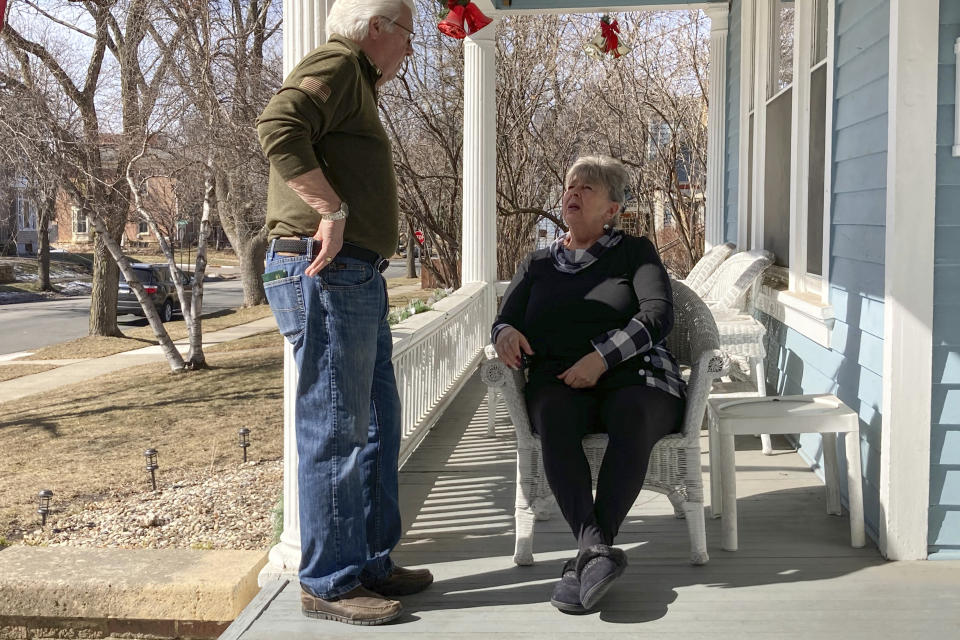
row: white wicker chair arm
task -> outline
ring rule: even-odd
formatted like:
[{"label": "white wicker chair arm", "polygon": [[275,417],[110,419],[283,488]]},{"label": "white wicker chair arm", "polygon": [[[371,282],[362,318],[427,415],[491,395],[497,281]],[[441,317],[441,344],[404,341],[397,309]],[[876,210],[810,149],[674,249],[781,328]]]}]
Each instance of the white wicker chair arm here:
[{"label": "white wicker chair arm", "polygon": [[486,360],[481,363],[480,372],[481,380],[490,387],[498,389],[503,395],[507,409],[515,428],[518,443],[527,443],[532,442],[534,438],[527,414],[524,394],[525,380],[524,371],[510,368],[498,357],[492,345],[486,345],[485,350]]},{"label": "white wicker chair arm", "polygon": [[480,370],[481,381],[489,387],[500,388],[506,385],[510,376],[511,370],[498,357],[492,345],[486,345],[485,350],[486,359],[481,363]]}]

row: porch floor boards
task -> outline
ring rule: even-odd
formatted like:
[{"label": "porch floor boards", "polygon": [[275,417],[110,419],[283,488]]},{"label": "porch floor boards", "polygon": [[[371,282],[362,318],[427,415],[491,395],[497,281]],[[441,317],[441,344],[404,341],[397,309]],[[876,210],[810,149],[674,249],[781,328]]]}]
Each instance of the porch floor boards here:
[{"label": "porch floor boards", "polygon": [[[774,438],[775,456],[761,455],[759,438],[738,438],[739,552],[720,550],[720,520],[707,519],[709,564],[698,568],[687,564],[689,546],[685,521],[675,519],[667,498],[643,491],[623,526],[616,543],[627,551],[631,566],[606,597],[600,611],[581,616],[563,615],[548,604],[563,559],[572,556],[575,543],[560,515],[536,524],[534,567],[517,567],[512,563],[515,464],[513,428],[502,405],[498,408],[496,439],[487,438],[485,389],[477,378],[469,382],[401,472],[401,504],[406,530],[393,558],[404,566],[429,566],[437,580],[425,593],[402,598],[406,613],[391,625],[365,628],[307,619],[299,611],[299,586],[294,578],[242,636],[243,640],[331,639],[379,633],[392,638],[430,639],[503,637],[548,638],[657,637],[675,633],[684,638],[910,638],[960,638],[960,562],[885,562],[870,539],[866,549],[850,548],[848,519],[826,515],[823,485],[785,441]],[[707,438],[703,437],[703,470],[708,485]]]}]

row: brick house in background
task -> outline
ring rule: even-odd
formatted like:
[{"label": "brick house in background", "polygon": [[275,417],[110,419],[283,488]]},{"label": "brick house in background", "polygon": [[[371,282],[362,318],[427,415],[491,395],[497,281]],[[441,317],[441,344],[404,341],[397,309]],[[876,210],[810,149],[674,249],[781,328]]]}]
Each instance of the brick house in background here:
[{"label": "brick house in background", "polygon": [[[57,242],[51,241],[58,248],[73,251],[88,251],[93,245],[93,226],[86,215],[81,212],[75,200],[64,191],[61,191],[56,208],[56,225],[59,230]],[[164,236],[176,238],[177,223],[179,212],[178,202],[175,192],[175,181],[165,176],[156,176],[147,179],[141,189],[144,208],[151,212]],[[131,202],[129,216],[121,240],[121,246],[126,249],[143,248],[158,250],[160,241],[151,231],[148,224],[137,215]]]}]

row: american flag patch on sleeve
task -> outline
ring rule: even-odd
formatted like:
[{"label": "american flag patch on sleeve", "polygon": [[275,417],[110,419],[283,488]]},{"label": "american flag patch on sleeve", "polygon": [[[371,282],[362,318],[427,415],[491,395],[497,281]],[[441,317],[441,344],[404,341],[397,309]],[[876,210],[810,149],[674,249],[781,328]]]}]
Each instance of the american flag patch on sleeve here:
[{"label": "american flag patch on sleeve", "polygon": [[299,85],[300,89],[319,98],[324,103],[330,98],[332,91],[328,85],[318,78],[313,76],[307,76],[302,79]]}]

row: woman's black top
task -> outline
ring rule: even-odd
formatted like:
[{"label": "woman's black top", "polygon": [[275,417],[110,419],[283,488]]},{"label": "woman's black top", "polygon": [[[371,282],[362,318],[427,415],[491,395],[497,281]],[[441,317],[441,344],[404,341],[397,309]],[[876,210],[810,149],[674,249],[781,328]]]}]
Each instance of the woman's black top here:
[{"label": "woman's black top", "polygon": [[670,281],[656,249],[647,238],[624,235],[619,243],[605,250],[594,263],[574,274],[558,271],[550,248],[533,252],[524,259],[505,294],[494,327],[508,323],[526,336],[534,352],[530,362],[530,384],[557,382],[556,376],[595,349],[593,342],[604,340],[611,331],[625,328],[633,318],[641,322],[651,337],[648,345],[634,356],[621,361],[602,375],[596,386],[610,388],[636,384],[654,386],[682,398],[684,386],[676,361],[663,344],[663,340],[673,327],[674,317]]}]

